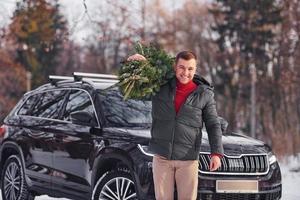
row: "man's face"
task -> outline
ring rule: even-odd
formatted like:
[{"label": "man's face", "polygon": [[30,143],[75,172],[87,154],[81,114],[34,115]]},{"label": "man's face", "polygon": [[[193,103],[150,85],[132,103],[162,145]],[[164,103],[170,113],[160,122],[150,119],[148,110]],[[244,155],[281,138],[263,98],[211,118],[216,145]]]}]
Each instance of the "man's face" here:
[{"label": "man's face", "polygon": [[180,58],[174,68],[176,77],[180,83],[185,84],[186,84],[193,79],[194,75],[196,71],[196,60],[194,59],[187,60]]}]

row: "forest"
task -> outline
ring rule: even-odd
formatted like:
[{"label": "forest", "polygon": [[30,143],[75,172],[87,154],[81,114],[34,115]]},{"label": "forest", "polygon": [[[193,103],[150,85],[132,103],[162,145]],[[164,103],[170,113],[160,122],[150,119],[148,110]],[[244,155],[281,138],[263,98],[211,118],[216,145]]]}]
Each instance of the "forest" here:
[{"label": "forest", "polygon": [[[198,73],[214,85],[218,114],[229,122],[228,130],[232,131],[241,132],[255,138],[260,139],[270,145],[278,156],[289,155],[295,155],[300,152],[300,1],[296,0],[206,0],[182,0],[181,6],[172,8],[172,0],[167,4],[159,0],[135,0],[135,6],[130,6],[134,3],[129,0],[115,1],[103,0],[93,8],[86,6],[86,0],[80,0],[82,5],[82,14],[77,20],[70,23],[64,10],[61,5],[61,0],[22,0],[17,2],[9,23],[0,29],[0,124],[24,93],[41,85],[48,82],[48,75],[71,75],[74,71],[95,73],[116,74],[120,67],[120,63],[133,53],[133,46],[138,41],[162,48],[172,55],[182,50],[192,50],[198,55]],[[76,33],[77,24],[86,19],[91,28],[87,39],[80,43],[72,37]]]}]

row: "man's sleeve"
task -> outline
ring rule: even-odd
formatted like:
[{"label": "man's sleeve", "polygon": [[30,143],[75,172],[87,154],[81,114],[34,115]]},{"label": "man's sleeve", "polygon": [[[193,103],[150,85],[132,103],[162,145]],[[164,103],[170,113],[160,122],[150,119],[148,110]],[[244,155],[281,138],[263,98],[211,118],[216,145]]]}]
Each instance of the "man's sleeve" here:
[{"label": "man's sleeve", "polygon": [[205,124],[208,136],[210,146],[212,154],[216,154],[223,155],[224,153],[222,142],[222,134],[220,121],[219,121],[216,109],[216,103],[214,99],[214,95],[212,91],[208,91],[205,95],[207,95],[207,103],[204,107],[202,117],[203,115],[203,120]]}]

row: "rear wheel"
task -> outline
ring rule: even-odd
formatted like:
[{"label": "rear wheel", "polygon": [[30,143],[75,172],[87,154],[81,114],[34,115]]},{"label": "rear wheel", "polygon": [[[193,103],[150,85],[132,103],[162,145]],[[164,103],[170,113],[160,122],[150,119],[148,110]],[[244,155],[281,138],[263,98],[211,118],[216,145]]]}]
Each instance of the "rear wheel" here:
[{"label": "rear wheel", "polygon": [[2,196],[3,200],[30,200],[35,198],[30,195],[25,179],[24,170],[21,161],[19,157],[15,155],[11,155],[6,161],[3,170],[1,178],[1,188]]},{"label": "rear wheel", "polygon": [[95,200],[137,200],[137,196],[135,188],[135,185],[133,180],[129,173],[122,171],[112,171],[105,173],[97,182],[94,188],[93,193],[92,199]]}]

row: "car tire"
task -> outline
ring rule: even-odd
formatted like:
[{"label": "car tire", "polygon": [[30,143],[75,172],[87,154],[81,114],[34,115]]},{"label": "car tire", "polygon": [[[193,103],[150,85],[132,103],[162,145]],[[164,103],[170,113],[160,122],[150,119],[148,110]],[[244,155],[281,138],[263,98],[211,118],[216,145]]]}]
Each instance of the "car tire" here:
[{"label": "car tire", "polygon": [[3,168],[1,179],[1,188],[2,196],[3,200],[8,200],[12,199],[17,200],[32,200],[35,198],[34,197],[30,195],[25,178],[23,166],[20,158],[16,155],[11,155],[6,161]]},{"label": "car tire", "polygon": [[117,199],[126,200],[138,200],[135,187],[135,184],[131,176],[128,172],[122,171],[108,171],[110,172],[106,172],[103,176],[99,178],[93,190],[92,199],[93,200],[103,200],[114,199],[119,200]]}]

